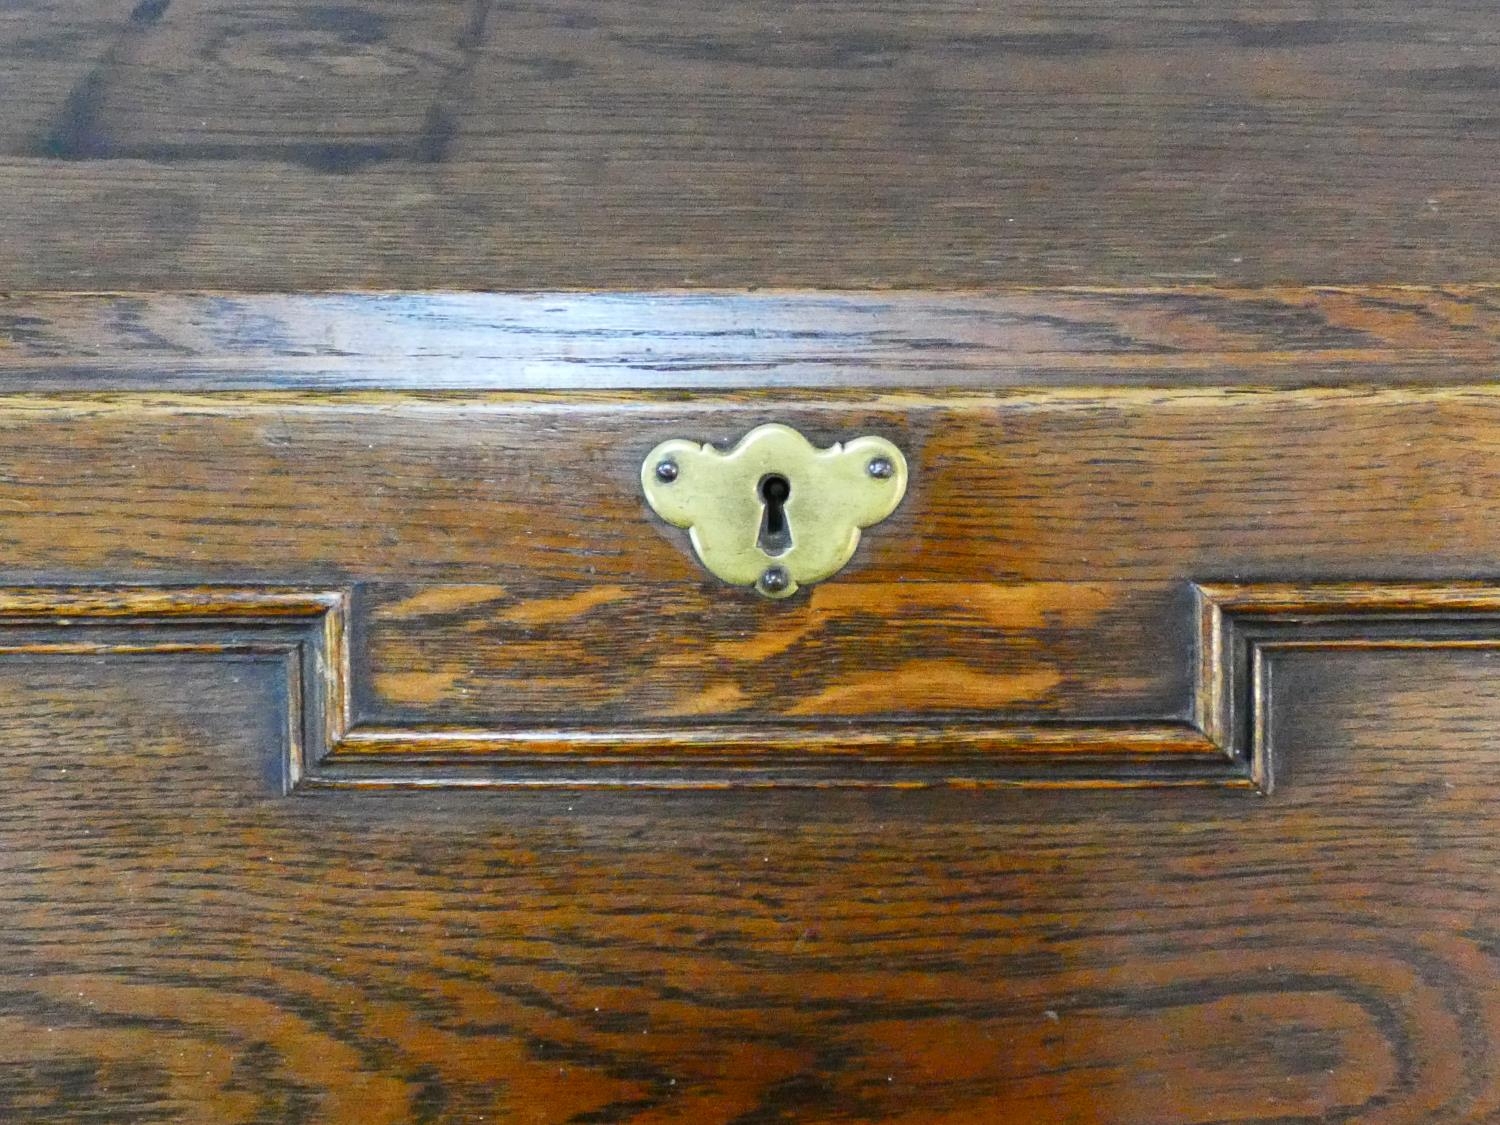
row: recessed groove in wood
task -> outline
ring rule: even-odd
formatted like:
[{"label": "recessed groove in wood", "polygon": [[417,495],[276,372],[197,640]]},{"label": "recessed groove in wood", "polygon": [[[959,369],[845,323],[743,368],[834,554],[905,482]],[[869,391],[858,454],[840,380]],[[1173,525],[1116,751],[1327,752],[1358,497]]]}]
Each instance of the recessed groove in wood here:
[{"label": "recessed groove in wood", "polygon": [[1267,661],[1282,650],[1500,648],[1500,584],[1476,583],[1196,584],[1199,660],[1191,723],[1147,716],[1107,724],[1079,722],[987,722],[631,724],[627,726],[481,727],[360,725],[353,717],[346,592],[276,588],[9,588],[0,593],[1,657],[261,654],[285,657],[289,682],[287,788],[610,786],[632,787],[819,786],[1223,786],[1272,790],[1275,757],[1269,742]]}]

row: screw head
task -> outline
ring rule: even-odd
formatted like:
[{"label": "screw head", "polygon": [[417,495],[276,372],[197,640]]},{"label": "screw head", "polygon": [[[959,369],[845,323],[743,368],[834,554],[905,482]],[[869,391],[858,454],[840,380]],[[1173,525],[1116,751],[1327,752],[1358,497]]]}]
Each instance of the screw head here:
[{"label": "screw head", "polygon": [[894,474],[896,468],[888,457],[878,456],[871,459],[867,465],[867,472],[873,478],[882,480],[891,478]]},{"label": "screw head", "polygon": [[763,589],[772,593],[776,593],[786,590],[790,583],[790,577],[787,571],[782,566],[773,566],[766,569],[760,578],[760,584]]},{"label": "screw head", "polygon": [[678,478],[680,470],[678,465],[673,459],[664,459],[655,466],[655,475],[660,482],[671,483]]}]

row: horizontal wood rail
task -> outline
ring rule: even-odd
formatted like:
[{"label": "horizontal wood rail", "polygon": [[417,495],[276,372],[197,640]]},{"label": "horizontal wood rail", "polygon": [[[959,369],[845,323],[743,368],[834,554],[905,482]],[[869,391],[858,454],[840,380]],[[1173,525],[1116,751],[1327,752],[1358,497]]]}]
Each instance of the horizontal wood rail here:
[{"label": "horizontal wood rail", "polygon": [[0,389],[40,391],[305,390],[608,390],[836,387],[876,389],[1050,387],[1277,387],[1488,382],[1500,360],[1500,286],[1272,286],[1237,288],[1185,285],[1166,288],[1031,288],[944,292],[666,290],[622,292],[526,292],[0,294]]}]

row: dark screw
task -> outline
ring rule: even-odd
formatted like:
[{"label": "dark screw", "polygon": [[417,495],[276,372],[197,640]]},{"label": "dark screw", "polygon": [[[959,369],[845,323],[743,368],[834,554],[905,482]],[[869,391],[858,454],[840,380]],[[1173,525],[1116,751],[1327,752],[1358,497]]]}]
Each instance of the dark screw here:
[{"label": "dark screw", "polygon": [[894,475],[894,465],[887,457],[875,457],[868,462],[867,471],[870,476],[877,479],[888,479]]},{"label": "dark screw", "polygon": [[761,578],[760,582],[763,589],[772,593],[780,592],[786,589],[790,582],[789,574],[783,567],[773,566],[766,569]]},{"label": "dark screw", "polygon": [[658,463],[655,469],[656,478],[664,483],[671,483],[679,477],[679,467],[675,461],[667,459]]}]

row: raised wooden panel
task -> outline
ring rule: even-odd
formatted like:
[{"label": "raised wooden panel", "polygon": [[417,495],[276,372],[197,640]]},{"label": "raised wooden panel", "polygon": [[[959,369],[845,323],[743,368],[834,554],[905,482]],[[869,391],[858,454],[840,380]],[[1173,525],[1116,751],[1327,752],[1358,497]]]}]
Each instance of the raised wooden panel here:
[{"label": "raised wooden panel", "polygon": [[1106,720],[1125,714],[1175,714],[1192,688],[1191,591],[1179,583],[827,582],[790,607],[733,592],[705,580],[674,589],[641,583],[361,586],[350,610],[358,679],[354,699],[360,712],[407,720],[440,713],[451,722],[470,723],[503,714],[522,722],[614,725],[665,720],[891,721],[936,716],[976,719],[997,713]]},{"label": "raised wooden panel", "polygon": [[[208,3],[188,14],[168,0],[143,0],[119,26],[106,52],[64,100],[52,102],[22,152],[64,162],[88,161],[285,163],[334,174],[385,162],[422,163],[441,156],[434,133],[452,113],[444,103],[467,67],[465,40],[473,35],[473,11],[460,0],[444,0],[415,7],[388,0],[370,0],[358,6],[310,5],[274,0],[245,4]],[[56,2],[43,12],[42,33],[33,28],[33,43],[72,28],[72,11]],[[250,104],[267,116],[264,127],[244,130],[244,114]]]}]

